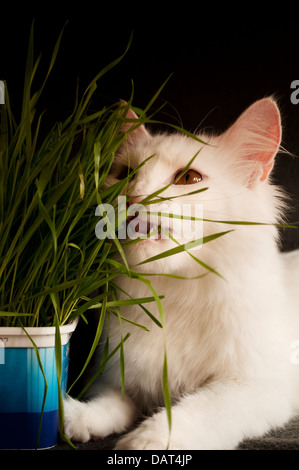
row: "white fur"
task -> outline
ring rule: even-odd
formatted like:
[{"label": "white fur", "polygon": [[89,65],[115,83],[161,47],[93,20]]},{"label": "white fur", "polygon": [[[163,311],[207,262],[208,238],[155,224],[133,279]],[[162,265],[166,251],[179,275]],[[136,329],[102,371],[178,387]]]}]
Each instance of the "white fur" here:
[{"label": "white fur", "polygon": [[[166,322],[165,332],[150,320],[139,306],[122,308],[122,316],[148,327],[149,333],[122,321],[123,335],[129,332],[131,336],[125,343],[125,397],[121,398],[119,356],[111,359],[87,402],[78,403],[70,398],[65,399],[66,433],[75,440],[84,442],[95,436],[103,437],[113,432],[121,432],[132,424],[138,413],[151,412],[161,407],[118,442],[116,449],[165,449],[169,443],[169,449],[233,449],[245,438],[264,435],[271,427],[283,425],[299,410],[299,367],[291,362],[291,343],[299,337],[299,252],[283,256],[277,249],[277,231],[273,225],[244,226],[204,222],[203,236],[226,230],[233,231],[192,251],[193,255],[219,272],[224,277],[208,272],[186,253],[138,266],[139,272],[172,273],[191,278],[207,273],[201,279],[185,280],[157,276],[149,278],[157,293],[166,296],[162,301]],[[203,203],[204,219],[252,221],[273,224],[280,220],[283,204],[280,190],[271,185],[268,177],[280,140],[280,125],[278,109],[271,98],[256,102],[222,137],[204,137],[212,145],[204,145],[185,135],[150,135],[144,130],[130,138],[129,146],[122,149],[116,159],[110,183],[115,180],[114,170],[129,158],[133,168],[150,155],[156,155],[142,167],[131,184],[131,193],[134,197],[146,196],[172,181],[177,171],[185,167],[192,157],[201,149],[192,167],[205,176],[203,182],[190,186],[171,186],[161,194],[165,198],[184,194],[207,185],[208,190],[197,195],[177,198],[178,203]],[[131,266],[176,245],[170,240],[145,240],[125,250]],[[170,435],[165,410],[163,406],[162,380],[165,345],[167,349],[169,385],[172,401],[172,427]],[[118,285],[133,297],[144,297],[153,295],[147,285],[138,280],[120,276],[117,280]],[[111,351],[120,342],[119,319],[110,316],[109,337]],[[157,304],[146,305],[154,315],[159,318]]]}]

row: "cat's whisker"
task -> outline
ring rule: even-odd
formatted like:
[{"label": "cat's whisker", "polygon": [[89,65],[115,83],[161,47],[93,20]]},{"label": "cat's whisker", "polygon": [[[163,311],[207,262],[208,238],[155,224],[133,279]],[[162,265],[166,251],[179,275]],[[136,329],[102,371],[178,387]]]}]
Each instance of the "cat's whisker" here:
[{"label": "cat's whisker", "polygon": [[[217,106],[216,106],[209,111],[207,113],[203,118],[195,129],[194,132],[194,134],[196,134],[200,131],[199,130],[204,122],[214,111],[220,108]],[[208,131],[210,134],[212,129],[213,132],[214,130],[215,129],[211,126],[203,128],[202,128],[200,132],[202,133],[200,134],[204,134]]]}]

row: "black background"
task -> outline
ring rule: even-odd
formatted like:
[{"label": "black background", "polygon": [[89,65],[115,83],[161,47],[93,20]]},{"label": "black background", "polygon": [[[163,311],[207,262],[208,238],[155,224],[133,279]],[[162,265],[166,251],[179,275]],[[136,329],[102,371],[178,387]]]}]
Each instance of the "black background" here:
[{"label": "black background", "polygon": [[[132,92],[132,79],[134,83],[134,105],[141,108],[145,106],[169,75],[173,74],[157,101],[157,106],[167,103],[159,119],[184,126],[188,130],[194,131],[198,126],[222,131],[230,125],[246,107],[256,100],[274,94],[278,100],[282,115],[283,129],[283,145],[293,156],[282,154],[275,167],[275,181],[285,187],[292,198],[289,222],[299,221],[299,130],[299,106],[291,103],[291,81],[299,79],[299,7],[273,3],[270,10],[250,4],[236,3],[231,7],[219,6],[217,2],[168,3],[158,2],[76,2],[69,5],[63,2],[59,4],[43,2],[38,8],[26,3],[26,9],[18,4],[1,5],[0,20],[0,79],[7,81],[11,102],[17,115],[20,109],[26,57],[30,27],[35,17],[35,45],[36,57],[43,52],[40,70],[37,76],[36,87],[46,71],[55,42],[65,22],[69,21],[65,30],[56,64],[41,99],[40,107],[47,110],[43,124],[50,127],[55,121],[66,117],[73,107],[78,76],[81,93],[101,69],[124,52],[133,31],[133,41],[129,51],[120,64],[106,75],[99,83],[92,105],[95,110],[119,99],[128,99]],[[287,250],[299,247],[299,230],[283,230],[282,249]]]}]

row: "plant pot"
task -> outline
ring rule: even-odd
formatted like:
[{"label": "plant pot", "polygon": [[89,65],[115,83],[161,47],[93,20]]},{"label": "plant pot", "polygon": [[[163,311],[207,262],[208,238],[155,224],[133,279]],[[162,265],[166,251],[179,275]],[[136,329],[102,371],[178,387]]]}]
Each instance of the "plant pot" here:
[{"label": "plant pot", "polygon": [[[2,327],[0,331],[0,449],[28,449],[53,447],[57,444],[58,430],[58,386],[55,355],[55,327],[41,327],[25,328],[37,347],[41,363],[47,382],[47,390],[43,413],[42,409],[45,392],[45,381],[38,361],[36,352],[30,340],[21,327]],[[71,323],[60,327],[62,364],[61,388],[63,395],[66,393],[68,370],[70,338],[77,324],[78,318]],[[41,430],[39,436],[40,422]]]}]

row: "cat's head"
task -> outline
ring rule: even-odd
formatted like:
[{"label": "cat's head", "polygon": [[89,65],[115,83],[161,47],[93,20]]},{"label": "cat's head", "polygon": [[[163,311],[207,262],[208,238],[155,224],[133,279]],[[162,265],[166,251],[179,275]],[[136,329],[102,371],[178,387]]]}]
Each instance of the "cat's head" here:
[{"label": "cat's head", "polygon": [[[107,181],[110,185],[123,178],[146,160],[126,187],[129,210],[127,233],[130,238],[142,237],[141,241],[127,248],[126,252],[129,262],[133,265],[185,243],[234,228],[234,232],[192,249],[190,253],[216,268],[215,258],[217,253],[228,252],[239,246],[246,250],[257,231],[257,227],[230,225],[212,221],[247,221],[267,223],[276,223],[279,215],[279,203],[275,187],[269,183],[269,178],[281,140],[281,122],[278,108],[273,98],[266,98],[256,102],[247,109],[227,131],[220,135],[197,135],[204,143],[182,133],[153,135],[142,124],[127,134],[126,142],[122,145],[117,154]],[[187,263],[196,265],[188,253],[183,253],[144,265],[145,270],[159,272],[164,271],[179,272]],[[127,132],[133,124],[132,120],[139,118],[130,108],[127,115],[128,120],[123,130]],[[166,217],[167,212],[183,217],[183,219]],[[191,221],[189,216],[209,220]],[[132,204],[141,204],[139,214],[138,207]],[[150,217],[146,215],[145,211],[150,211]],[[158,213],[165,214],[161,218]]]}]

